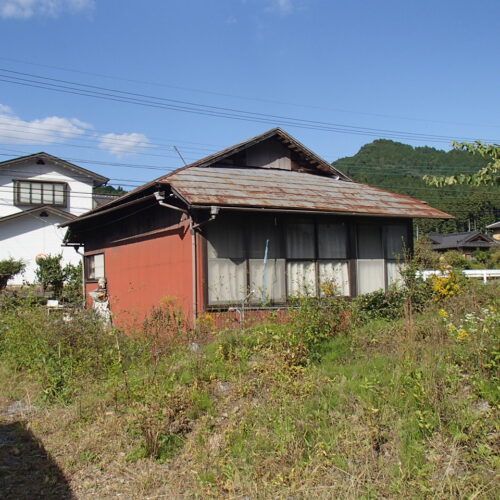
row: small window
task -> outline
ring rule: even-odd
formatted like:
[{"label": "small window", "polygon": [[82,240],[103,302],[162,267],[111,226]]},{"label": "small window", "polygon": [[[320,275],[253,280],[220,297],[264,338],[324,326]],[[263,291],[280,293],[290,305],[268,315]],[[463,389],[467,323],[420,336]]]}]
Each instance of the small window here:
[{"label": "small window", "polygon": [[29,180],[16,180],[14,183],[14,197],[16,205],[48,205],[66,207],[67,203],[67,184],[62,182],[35,181]]},{"label": "small window", "polygon": [[85,261],[86,279],[90,281],[96,281],[100,278],[105,277],[104,262],[104,254],[100,253],[102,254],[97,254],[86,256]]}]

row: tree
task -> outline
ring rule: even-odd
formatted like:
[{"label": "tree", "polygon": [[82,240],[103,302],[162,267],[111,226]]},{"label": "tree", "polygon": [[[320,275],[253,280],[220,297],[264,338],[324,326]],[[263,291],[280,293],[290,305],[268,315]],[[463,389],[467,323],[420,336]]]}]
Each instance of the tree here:
[{"label": "tree", "polygon": [[94,193],[97,194],[109,194],[120,195],[120,196],[128,192],[121,186],[116,187],[109,185],[106,186],[101,186],[94,189]]},{"label": "tree", "polygon": [[17,260],[13,258],[11,258],[4,260],[0,260],[0,291],[6,287],[8,281],[16,275],[24,271],[26,264],[21,260]]},{"label": "tree", "polygon": [[426,183],[438,187],[449,185],[463,184],[475,186],[490,185],[500,185],[500,145],[494,144],[486,144],[479,140],[474,143],[460,142],[453,141],[452,144],[456,150],[468,152],[481,157],[487,160],[489,164],[472,174],[461,174],[449,176],[435,176],[425,175],[423,178]]}]

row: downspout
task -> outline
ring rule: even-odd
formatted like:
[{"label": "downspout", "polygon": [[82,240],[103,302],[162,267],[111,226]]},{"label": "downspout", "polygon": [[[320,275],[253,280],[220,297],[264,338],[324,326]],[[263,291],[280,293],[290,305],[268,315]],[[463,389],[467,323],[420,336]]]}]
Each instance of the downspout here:
[{"label": "downspout", "polygon": [[82,258],[82,295],[83,301],[82,305],[84,309],[86,306],[86,294],[85,273],[85,257],[84,253],[79,251],[79,247],[77,246],[72,247],[74,248],[75,252],[81,256]]},{"label": "downspout", "polygon": [[197,317],[198,315],[198,306],[197,287],[198,283],[197,274],[198,270],[197,261],[197,233],[194,226],[194,221],[192,215],[190,217],[190,229],[192,240],[192,276],[193,298],[193,328],[196,328]]},{"label": "downspout", "polygon": [[195,224],[192,214],[187,210],[165,202],[165,192],[155,192],[154,195],[158,201],[160,206],[179,211],[190,217],[190,231],[192,239],[192,280],[193,302],[193,326],[195,328],[198,314],[198,299],[197,295],[198,289],[198,266],[197,259],[198,255],[197,238],[197,233],[196,229],[202,225],[215,219],[215,218],[219,212],[219,207],[213,206],[210,207],[210,217],[208,220]]},{"label": "downspout", "polygon": [[198,289],[198,264],[197,260],[198,256],[197,235],[197,229],[201,226],[215,219],[219,212],[219,207],[215,206],[210,206],[210,219],[195,224],[192,214],[190,217],[190,224],[192,239],[192,255],[193,291],[193,325],[196,326],[196,324],[198,313],[198,299],[197,295]]}]

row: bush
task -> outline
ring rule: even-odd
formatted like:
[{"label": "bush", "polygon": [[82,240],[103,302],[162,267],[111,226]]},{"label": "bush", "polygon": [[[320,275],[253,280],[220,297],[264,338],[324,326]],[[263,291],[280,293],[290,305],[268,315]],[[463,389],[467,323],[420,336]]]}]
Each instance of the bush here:
[{"label": "bush", "polygon": [[380,290],[367,294],[361,296],[356,299],[356,302],[360,312],[372,319],[380,318],[389,319],[397,319],[403,316],[404,308],[404,304],[407,298],[407,291],[402,288],[393,288],[387,292]]},{"label": "bush", "polygon": [[70,264],[66,265],[63,271],[65,275],[65,283],[62,294],[62,299],[66,302],[73,304],[81,303],[83,301],[82,280],[83,265],[81,261],[77,266]]},{"label": "bush", "polygon": [[44,398],[50,401],[56,400],[69,401],[75,391],[90,379],[95,380],[102,376],[108,376],[120,369],[120,364],[130,340],[113,331],[106,331],[99,319],[90,311],[81,311],[72,318],[65,318],[62,314],[56,313],[48,315],[45,308],[33,304],[28,300],[11,307],[2,309],[0,323],[0,361],[16,373],[21,371],[29,373],[42,384]]},{"label": "bush", "polygon": [[478,250],[473,254],[474,260],[471,266],[475,269],[495,269],[500,267],[500,248],[495,248],[486,251]]},{"label": "bush", "polygon": [[37,281],[42,285],[45,292],[51,286],[55,298],[58,299],[61,295],[66,277],[61,265],[62,254],[52,256],[50,255],[37,260],[37,268],[35,273]]},{"label": "bush", "polygon": [[80,263],[76,266],[69,264],[63,267],[61,266],[62,256],[60,253],[59,255],[49,256],[42,258],[37,261],[36,279],[42,286],[45,291],[51,288],[55,298],[64,300],[71,303],[81,302],[83,300],[82,287],[82,264]]},{"label": "bush", "polygon": [[441,263],[452,267],[458,269],[470,269],[471,265],[471,261],[464,257],[459,251],[451,250],[443,254],[442,258]]},{"label": "bush", "polygon": [[339,333],[348,329],[351,323],[352,309],[351,303],[346,299],[342,297],[322,297],[318,298],[310,297],[304,297],[297,299],[298,308],[291,314],[291,323],[283,331],[285,338],[280,339],[285,343],[291,346],[302,355],[308,354],[314,358],[321,344],[330,339]]},{"label": "bush", "polygon": [[18,274],[24,271],[26,264],[21,260],[17,260],[13,258],[8,258],[10,259],[0,260],[0,291],[6,287],[8,281]]},{"label": "bush", "polygon": [[432,250],[432,243],[430,239],[426,237],[422,237],[415,242],[414,251],[414,255],[413,259],[414,263],[419,270],[432,269],[437,269],[440,264],[440,254],[437,252]]}]

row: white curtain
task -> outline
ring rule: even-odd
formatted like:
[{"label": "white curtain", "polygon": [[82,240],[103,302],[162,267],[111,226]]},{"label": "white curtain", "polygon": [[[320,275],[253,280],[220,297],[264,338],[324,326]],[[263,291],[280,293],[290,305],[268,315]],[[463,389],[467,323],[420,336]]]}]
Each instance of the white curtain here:
[{"label": "white curtain", "polygon": [[398,285],[398,286],[402,284],[402,280],[401,271],[404,264],[396,261],[387,261],[387,267],[388,285]]},{"label": "white curtain", "polygon": [[336,294],[344,296],[348,296],[350,294],[350,290],[348,266],[348,262],[339,261],[335,261],[319,261],[320,292],[323,296],[326,285],[331,284],[334,286]]},{"label": "white curtain", "polygon": [[385,280],[384,259],[358,259],[357,264],[357,277],[358,295],[369,293],[382,289],[385,289]]},{"label": "white curtain", "polygon": [[278,303],[282,303],[286,301],[285,284],[285,259],[249,259],[250,285],[251,295],[248,300],[255,304],[264,304],[272,301]]},{"label": "white curtain", "polygon": [[242,227],[232,223],[227,225],[215,223],[208,227],[208,243],[207,247],[208,265],[208,298],[209,304],[220,304],[241,302],[246,296],[246,266],[244,258],[244,251]]},{"label": "white curtain", "polygon": [[217,304],[241,302],[246,297],[246,268],[244,260],[224,259],[213,259],[208,258],[208,299],[210,304]]},{"label": "white curtain", "polygon": [[94,270],[95,278],[98,279],[104,277],[105,277],[104,260],[104,254],[97,254],[95,255],[94,256]]},{"label": "white curtain", "polygon": [[306,296],[317,296],[316,283],[316,278],[315,263],[312,261],[289,261],[287,264],[287,279],[288,295],[293,297]]},{"label": "white curtain", "polygon": [[359,224],[357,230],[357,243],[358,249],[357,272],[357,279],[358,295],[372,292],[381,289],[385,289],[385,265],[383,248],[382,243],[382,230],[381,226],[374,224]]}]

